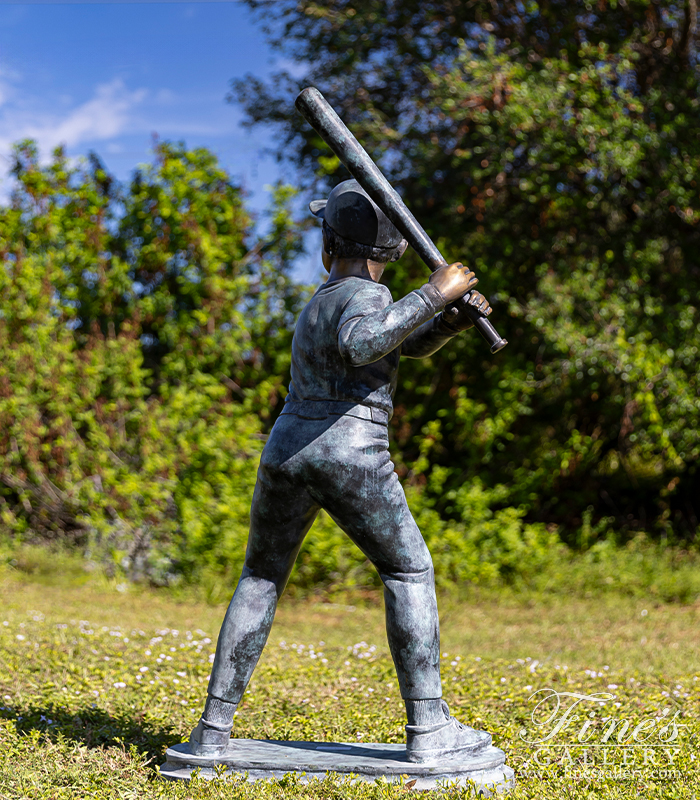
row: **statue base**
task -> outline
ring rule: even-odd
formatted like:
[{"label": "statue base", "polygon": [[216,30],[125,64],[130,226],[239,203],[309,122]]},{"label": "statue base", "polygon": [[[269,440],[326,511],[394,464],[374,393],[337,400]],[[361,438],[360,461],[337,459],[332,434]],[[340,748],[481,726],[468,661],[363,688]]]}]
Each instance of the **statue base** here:
[{"label": "statue base", "polygon": [[392,782],[401,782],[416,790],[436,789],[448,785],[468,785],[471,781],[477,793],[488,796],[504,792],[513,787],[515,782],[513,769],[505,765],[505,753],[493,745],[472,756],[415,764],[407,760],[405,746],[400,744],[313,742],[232,739],[225,756],[211,757],[190,755],[188,743],[178,744],[168,749],[160,773],[163,778],[173,780],[189,780],[196,771],[201,778],[210,779],[245,775],[248,780],[279,778],[288,773],[298,774],[304,782],[312,778],[323,778],[329,772],[351,777],[353,781],[375,782],[380,777]]}]

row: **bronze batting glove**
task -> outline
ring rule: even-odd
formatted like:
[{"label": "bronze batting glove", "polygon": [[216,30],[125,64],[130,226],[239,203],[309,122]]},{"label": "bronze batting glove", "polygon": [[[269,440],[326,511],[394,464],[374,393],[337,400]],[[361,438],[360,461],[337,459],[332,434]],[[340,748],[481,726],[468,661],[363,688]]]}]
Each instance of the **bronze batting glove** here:
[{"label": "bronze batting glove", "polygon": [[464,267],[459,261],[440,268],[433,273],[429,280],[429,284],[437,290],[444,301],[445,305],[453,302],[467,293],[479,282],[476,276],[468,267]]},{"label": "bronze batting glove", "polygon": [[443,324],[451,330],[455,332],[460,332],[473,327],[473,323],[471,319],[468,315],[468,307],[476,308],[482,316],[486,317],[491,314],[492,310],[486,298],[481,294],[475,291],[472,291],[468,300],[468,304],[464,306],[458,307],[454,305],[448,305],[441,314]]}]

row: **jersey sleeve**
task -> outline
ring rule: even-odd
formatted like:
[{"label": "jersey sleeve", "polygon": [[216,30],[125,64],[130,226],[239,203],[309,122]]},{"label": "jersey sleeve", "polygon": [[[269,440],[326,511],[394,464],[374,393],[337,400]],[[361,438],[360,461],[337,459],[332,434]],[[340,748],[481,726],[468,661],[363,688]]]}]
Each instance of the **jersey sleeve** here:
[{"label": "jersey sleeve", "polygon": [[339,350],[343,358],[355,367],[372,363],[392,352],[417,328],[432,318],[443,304],[439,292],[430,285],[424,286],[393,304],[388,289],[381,285],[368,282],[366,287],[361,287],[350,299],[343,310],[337,328]]},{"label": "jersey sleeve", "polygon": [[425,358],[433,354],[459,333],[444,322],[442,313],[424,323],[410,334],[402,343],[401,355],[413,359]]}]

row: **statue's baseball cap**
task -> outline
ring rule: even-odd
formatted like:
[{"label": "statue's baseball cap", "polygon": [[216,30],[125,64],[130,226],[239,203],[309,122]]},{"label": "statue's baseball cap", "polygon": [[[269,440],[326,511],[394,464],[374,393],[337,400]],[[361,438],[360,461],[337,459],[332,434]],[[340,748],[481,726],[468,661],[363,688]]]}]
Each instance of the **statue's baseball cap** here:
[{"label": "statue's baseball cap", "polygon": [[352,179],[341,183],[332,190],[326,200],[314,200],[309,205],[311,212],[326,222],[333,231],[343,238],[360,244],[387,249],[394,248],[401,244],[403,237],[397,229],[363,189],[356,180]]}]

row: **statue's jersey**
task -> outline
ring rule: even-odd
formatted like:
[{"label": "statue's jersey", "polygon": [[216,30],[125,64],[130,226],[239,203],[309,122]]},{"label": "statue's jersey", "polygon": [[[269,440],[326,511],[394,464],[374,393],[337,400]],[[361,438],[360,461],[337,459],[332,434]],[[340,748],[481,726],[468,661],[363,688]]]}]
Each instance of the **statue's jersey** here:
[{"label": "statue's jersey", "polygon": [[302,312],[295,328],[292,347],[291,381],[286,403],[309,401],[331,401],[357,403],[380,409],[391,415],[402,342],[423,322],[433,318],[440,298],[424,287],[393,303],[389,289],[371,280],[358,277],[348,277],[321,285]]}]

